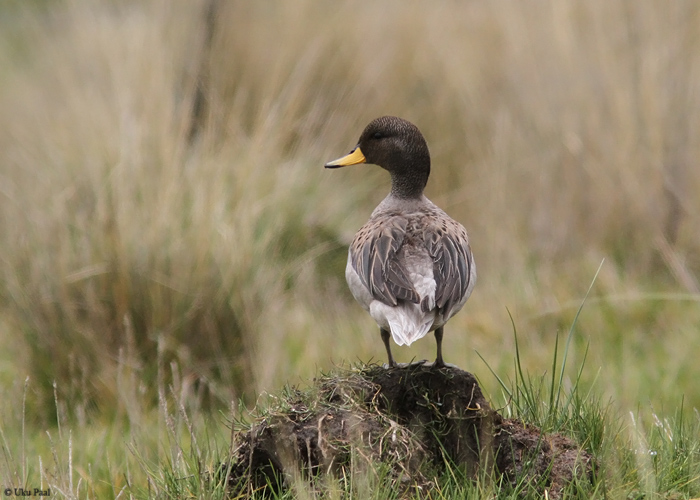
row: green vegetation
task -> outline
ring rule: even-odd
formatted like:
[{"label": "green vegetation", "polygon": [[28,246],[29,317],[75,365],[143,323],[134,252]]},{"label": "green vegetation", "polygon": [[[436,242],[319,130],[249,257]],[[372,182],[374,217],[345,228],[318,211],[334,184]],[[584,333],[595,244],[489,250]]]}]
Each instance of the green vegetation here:
[{"label": "green vegetation", "polygon": [[[243,419],[263,394],[310,379],[318,370],[384,355],[374,322],[353,302],[343,278],[348,241],[389,188],[386,173],[368,166],[326,172],[321,165],[352,148],[366,122],[384,113],[405,117],[419,125],[431,149],[434,166],[427,194],[469,230],[480,279],[467,307],[445,328],[446,360],[478,375],[495,408],[570,435],[601,461],[596,485],[573,485],[581,498],[688,498],[699,496],[700,388],[700,171],[695,163],[700,154],[700,3],[569,1],[554,3],[480,2],[228,2],[215,0],[24,2],[14,0],[0,6],[0,487],[50,487],[55,495],[80,498],[179,496],[221,497],[198,472],[215,469],[229,452],[231,414]],[[431,498],[514,496],[496,484],[440,478]],[[387,499],[377,470],[375,478],[352,478],[357,498],[362,490]],[[395,352],[398,361],[434,357],[433,341]],[[577,312],[602,260],[603,264],[582,310]],[[319,496],[299,485],[294,497]],[[326,497],[343,496],[330,485]]]}]

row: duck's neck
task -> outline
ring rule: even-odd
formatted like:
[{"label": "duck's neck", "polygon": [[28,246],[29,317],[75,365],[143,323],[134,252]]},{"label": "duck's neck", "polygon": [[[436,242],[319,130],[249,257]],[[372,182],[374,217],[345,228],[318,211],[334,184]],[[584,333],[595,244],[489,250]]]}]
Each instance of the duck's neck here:
[{"label": "duck's neck", "polygon": [[391,178],[392,182],[391,193],[394,197],[405,199],[421,199],[424,190],[427,184],[429,173],[429,169],[426,171],[413,171],[397,173],[391,172]]}]

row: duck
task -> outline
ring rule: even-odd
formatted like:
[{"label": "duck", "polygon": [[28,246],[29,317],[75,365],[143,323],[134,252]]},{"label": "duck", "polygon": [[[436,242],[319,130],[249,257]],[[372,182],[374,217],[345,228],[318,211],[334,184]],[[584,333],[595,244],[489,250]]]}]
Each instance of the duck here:
[{"label": "duck", "polygon": [[413,123],[395,116],[382,116],[371,121],[364,129],[357,144],[349,154],[325,164],[325,168],[337,168],[361,164],[374,164],[389,172],[391,179],[391,190],[373,211],[369,219],[355,235],[349,247],[345,276],[354,299],[368,312],[378,325],[387,354],[389,367],[397,367],[391,351],[390,338],[399,346],[410,345],[433,330],[437,345],[437,355],[433,367],[446,367],[441,350],[445,324],[463,308],[476,283],[476,268],[467,232],[463,226],[423,195],[431,170],[430,153],[424,136]]}]

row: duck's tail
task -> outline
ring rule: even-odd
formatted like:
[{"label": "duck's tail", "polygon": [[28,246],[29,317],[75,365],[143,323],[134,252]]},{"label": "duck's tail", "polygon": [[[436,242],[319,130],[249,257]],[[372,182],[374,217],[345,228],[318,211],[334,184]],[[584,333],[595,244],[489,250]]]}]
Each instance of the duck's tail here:
[{"label": "duck's tail", "polygon": [[[435,311],[423,311],[420,304],[404,303],[398,306],[388,306],[375,300],[371,313],[380,324],[384,324],[388,323],[393,338],[397,345],[409,345],[423,337],[430,331],[435,319]],[[380,318],[386,321],[379,321]]]}]

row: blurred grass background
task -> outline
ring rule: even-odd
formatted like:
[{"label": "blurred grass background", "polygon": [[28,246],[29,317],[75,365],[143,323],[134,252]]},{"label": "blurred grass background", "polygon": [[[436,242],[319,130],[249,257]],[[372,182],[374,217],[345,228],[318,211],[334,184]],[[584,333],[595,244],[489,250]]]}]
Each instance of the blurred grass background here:
[{"label": "blurred grass background", "polygon": [[[12,1],[0,5],[0,379],[4,399],[27,403],[4,406],[5,417],[38,429],[64,418],[138,420],[136,408],[172,384],[197,408],[225,408],[237,397],[253,404],[259,392],[308,379],[320,368],[361,360],[383,360],[384,352],[374,321],[352,300],[343,278],[347,244],[390,187],[386,173],[369,165],[327,172],[322,164],[351,150],[368,120],[387,113],[416,122],[427,138],[434,164],[427,195],[469,230],[480,280],[466,308],[446,327],[446,360],[479,375],[487,392],[498,393],[498,385],[476,353],[506,378],[514,366],[511,315],[518,330],[523,366],[537,374],[550,369],[553,339],[567,331],[601,261],[606,260],[579,321],[568,361],[577,367],[589,345],[584,379],[621,409],[700,407],[700,167],[700,4],[694,1],[430,2],[404,1],[370,2],[174,0]],[[398,361],[435,357],[432,339],[395,351]]]}]

